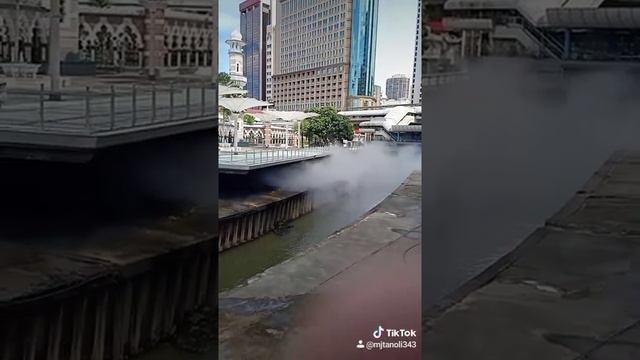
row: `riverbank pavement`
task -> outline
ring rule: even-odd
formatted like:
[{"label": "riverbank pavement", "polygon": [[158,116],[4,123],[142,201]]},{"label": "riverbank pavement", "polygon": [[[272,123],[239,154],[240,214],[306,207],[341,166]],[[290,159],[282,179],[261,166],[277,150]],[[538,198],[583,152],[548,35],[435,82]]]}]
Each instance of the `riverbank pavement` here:
[{"label": "riverbank pavement", "polygon": [[550,359],[640,359],[640,152],[618,151],[606,162],[563,208],[511,252],[435,306],[425,311],[423,358],[432,360],[503,359],[527,360]]},{"label": "riverbank pavement", "polygon": [[[219,297],[219,355],[221,359],[360,359],[387,359],[391,356],[396,359],[420,359],[420,314],[421,172],[416,170],[396,190],[360,220],[309,249],[249,280],[246,285],[221,293]],[[358,347],[361,340],[363,345],[372,341],[405,342],[406,347],[381,350]],[[407,330],[406,336],[390,338],[386,334],[386,329]],[[376,338],[373,333],[381,325],[385,330],[383,337]]]}]

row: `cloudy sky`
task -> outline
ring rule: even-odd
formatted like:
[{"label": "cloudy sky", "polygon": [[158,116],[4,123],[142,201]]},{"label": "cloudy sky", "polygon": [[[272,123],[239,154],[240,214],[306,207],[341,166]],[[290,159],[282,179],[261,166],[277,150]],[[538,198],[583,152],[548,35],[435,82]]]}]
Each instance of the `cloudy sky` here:
[{"label": "cloudy sky", "polygon": [[[417,0],[379,0],[379,11],[376,66],[375,83],[381,86],[384,94],[385,80],[395,74],[404,74],[411,78],[413,63],[415,28],[417,13]],[[239,11],[238,6],[241,0],[219,0],[219,67],[220,71],[228,71],[228,57],[227,52],[228,48],[224,41],[229,38],[230,34],[235,28],[239,28]]]}]

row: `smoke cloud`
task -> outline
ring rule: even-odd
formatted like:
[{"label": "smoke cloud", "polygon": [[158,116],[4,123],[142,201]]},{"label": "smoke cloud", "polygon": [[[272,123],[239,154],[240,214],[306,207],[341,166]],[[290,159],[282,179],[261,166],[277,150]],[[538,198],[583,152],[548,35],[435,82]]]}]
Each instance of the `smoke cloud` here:
[{"label": "smoke cloud", "polygon": [[423,89],[424,172],[424,211],[427,215],[423,234],[423,307],[428,306],[485,268],[498,257],[511,249],[562,206],[615,150],[625,147],[637,147],[640,133],[640,102],[636,101],[640,86],[634,74],[626,71],[604,71],[561,74],[543,62],[509,59],[488,59],[470,66],[469,79],[436,91]]}]

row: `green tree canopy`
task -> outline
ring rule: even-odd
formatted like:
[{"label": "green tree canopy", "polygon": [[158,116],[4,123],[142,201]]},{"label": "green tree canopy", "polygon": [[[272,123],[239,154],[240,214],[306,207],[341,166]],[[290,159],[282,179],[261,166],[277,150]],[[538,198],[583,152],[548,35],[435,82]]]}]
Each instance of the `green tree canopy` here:
[{"label": "green tree canopy", "polygon": [[222,85],[229,86],[231,86],[231,79],[230,75],[224,72],[220,72],[218,75],[218,83]]},{"label": "green tree canopy", "polygon": [[335,108],[329,107],[321,107],[308,110],[306,111],[318,114],[305,120],[302,126],[302,133],[308,140],[311,145],[325,145],[343,141],[344,140],[352,140],[354,135],[353,126],[347,117],[339,114]]},{"label": "green tree canopy", "polygon": [[253,115],[249,114],[244,114],[243,116],[243,120],[246,125],[252,125],[256,123],[256,119]]}]

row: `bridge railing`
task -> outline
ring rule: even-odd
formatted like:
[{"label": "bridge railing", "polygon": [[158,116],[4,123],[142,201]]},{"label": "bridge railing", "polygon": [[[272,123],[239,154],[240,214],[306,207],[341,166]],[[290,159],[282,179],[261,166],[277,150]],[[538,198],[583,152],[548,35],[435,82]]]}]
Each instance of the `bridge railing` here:
[{"label": "bridge railing", "polygon": [[[82,90],[67,90],[54,94],[40,86],[40,90],[22,89],[9,89],[0,108],[0,129],[15,131],[97,135],[110,132],[178,122],[198,121],[217,118],[216,89],[210,83],[171,83],[116,86],[103,86],[87,87]],[[60,96],[60,100],[49,100],[52,95]]]},{"label": "bridge railing", "polygon": [[447,84],[466,79],[468,78],[468,74],[465,72],[443,72],[441,73],[427,73],[422,76],[422,86],[429,87],[435,87]]},{"label": "bridge railing", "polygon": [[236,164],[241,165],[257,165],[281,162],[290,160],[311,158],[325,155],[330,151],[328,147],[313,147],[309,148],[284,148],[262,149],[249,148],[232,151],[222,148],[219,151],[219,164],[223,165],[227,164],[232,165]]}]

